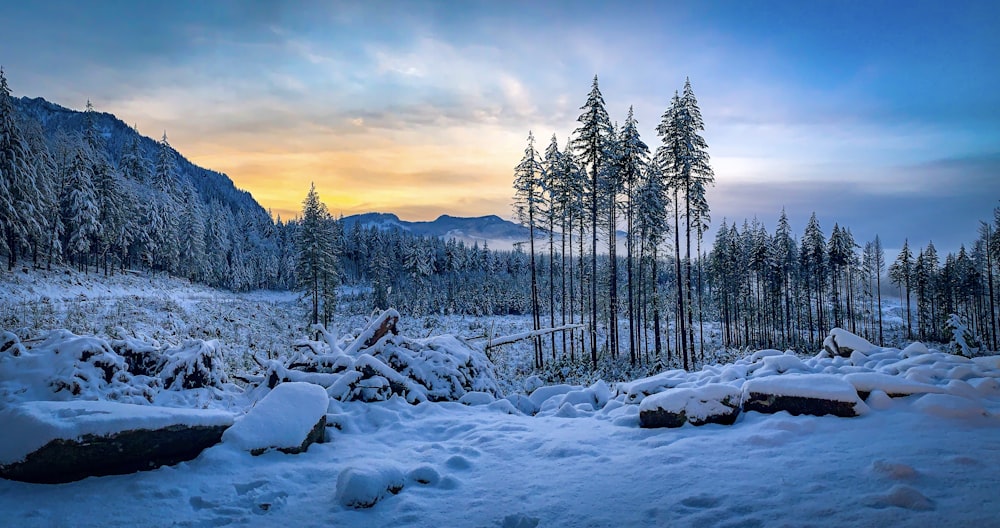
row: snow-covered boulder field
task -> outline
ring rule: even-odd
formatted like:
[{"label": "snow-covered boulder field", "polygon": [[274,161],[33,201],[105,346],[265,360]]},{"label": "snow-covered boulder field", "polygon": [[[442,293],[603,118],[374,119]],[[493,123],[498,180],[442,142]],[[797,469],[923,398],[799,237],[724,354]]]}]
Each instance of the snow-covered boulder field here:
[{"label": "snow-covered boulder field", "polygon": [[855,417],[875,408],[891,407],[891,398],[914,397],[914,408],[939,416],[992,416],[980,399],[1000,399],[998,356],[969,358],[931,350],[919,342],[902,349],[876,347],[862,338],[838,328],[832,331],[820,353],[814,357],[804,359],[791,352],[763,350],[729,364],[708,366],[697,372],[671,370],[649,377],[616,385],[616,394],[625,403],[640,403],[640,424],[644,427],[679,427],[685,424],[734,423],[738,411]]}]

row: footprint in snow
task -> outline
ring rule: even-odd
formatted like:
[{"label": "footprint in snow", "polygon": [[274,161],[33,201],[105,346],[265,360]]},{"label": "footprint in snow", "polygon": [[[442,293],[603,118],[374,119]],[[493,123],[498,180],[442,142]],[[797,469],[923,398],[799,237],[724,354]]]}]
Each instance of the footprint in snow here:
[{"label": "footprint in snow", "polygon": [[892,463],[885,460],[875,460],[871,466],[871,471],[876,474],[894,480],[913,480],[917,478],[919,474],[917,470],[909,465],[898,463]]},{"label": "footprint in snow", "polygon": [[700,495],[690,496],[680,501],[681,505],[689,508],[704,509],[716,507],[721,501],[720,497],[702,494]]},{"label": "footprint in snow", "polygon": [[455,455],[447,459],[446,464],[449,468],[456,470],[466,470],[471,468],[471,462],[466,458],[460,455]]}]

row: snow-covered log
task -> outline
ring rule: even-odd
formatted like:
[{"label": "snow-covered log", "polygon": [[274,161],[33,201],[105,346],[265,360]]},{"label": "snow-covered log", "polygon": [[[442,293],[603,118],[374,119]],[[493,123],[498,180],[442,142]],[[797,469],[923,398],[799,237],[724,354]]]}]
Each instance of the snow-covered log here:
[{"label": "snow-covered log", "polygon": [[489,340],[484,348],[488,349],[531,338],[561,331],[566,331],[583,328],[583,324],[569,324],[561,326],[536,330],[494,338]]}]

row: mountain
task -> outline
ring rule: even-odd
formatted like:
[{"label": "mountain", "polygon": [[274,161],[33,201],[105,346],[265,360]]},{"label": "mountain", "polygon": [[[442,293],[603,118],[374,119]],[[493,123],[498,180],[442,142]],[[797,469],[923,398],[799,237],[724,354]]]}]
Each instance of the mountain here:
[{"label": "mountain", "polygon": [[491,249],[511,250],[517,243],[527,242],[529,235],[529,229],[494,215],[478,217],[461,217],[442,215],[432,221],[406,221],[391,213],[382,213],[372,212],[344,217],[342,220],[347,228],[357,223],[366,228],[374,227],[385,230],[397,229],[417,235],[447,239],[452,238],[463,241],[469,245],[477,243],[481,246],[487,243]]},{"label": "mountain", "polygon": [[[179,172],[192,183],[204,203],[209,203],[214,199],[227,206],[234,215],[239,213],[260,218],[271,217],[249,192],[238,188],[226,174],[196,166],[175,150]],[[12,99],[17,112],[40,123],[48,140],[54,143],[58,132],[82,131],[86,123],[85,113],[67,108],[40,98],[21,97]],[[111,113],[95,111],[93,117],[95,127],[101,132],[109,159],[116,163],[121,157],[124,149],[134,137],[139,136],[141,152],[150,160],[155,160],[160,146],[155,139],[141,135],[133,128]]]}]

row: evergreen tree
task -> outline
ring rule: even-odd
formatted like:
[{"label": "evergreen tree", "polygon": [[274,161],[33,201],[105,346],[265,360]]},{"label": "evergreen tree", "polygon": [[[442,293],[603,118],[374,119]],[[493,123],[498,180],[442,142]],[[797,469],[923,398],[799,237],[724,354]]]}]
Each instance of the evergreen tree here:
[{"label": "evergreen tree", "polygon": [[627,313],[629,321],[629,355],[631,364],[635,364],[638,359],[636,347],[635,302],[635,296],[633,276],[633,260],[635,225],[635,203],[639,185],[644,173],[648,170],[650,153],[647,145],[641,140],[632,107],[630,107],[621,136],[619,163],[619,177],[624,186],[627,198],[626,219],[626,235],[627,285],[628,296]]},{"label": "evergreen tree", "polygon": [[[889,279],[901,289],[905,288],[906,320],[906,335],[907,339],[912,339],[911,304],[911,283],[913,268],[913,257],[908,245],[908,239],[905,239],[902,247],[895,261],[889,268]],[[902,292],[899,298],[903,299]]]},{"label": "evergreen tree", "polygon": [[196,281],[201,281],[205,270],[205,257],[206,253],[205,238],[205,213],[204,208],[193,186],[189,183],[185,182],[181,199],[179,221],[180,248],[179,255],[180,259],[178,271],[182,275]]},{"label": "evergreen tree", "polygon": [[335,290],[339,274],[336,242],[338,234],[325,204],[321,202],[313,184],[303,202],[302,217],[299,227],[298,236],[296,273],[297,283],[305,294],[310,303],[310,320],[312,325],[320,322],[321,309],[326,313],[332,313],[332,303],[335,299]]},{"label": "evergreen tree", "polygon": [[595,74],[587,100],[581,108],[582,113],[577,120],[581,125],[574,131],[573,149],[578,153],[581,162],[590,170],[589,191],[590,198],[588,205],[590,211],[591,249],[590,284],[590,343],[592,364],[596,371],[597,364],[597,233],[600,184],[599,180],[605,159],[607,144],[613,133],[609,117],[605,108],[605,103],[599,88],[597,76]]},{"label": "evergreen tree", "polygon": [[[515,189],[514,208],[515,215],[520,222],[529,228],[530,267],[531,293],[531,306],[534,330],[540,330],[540,317],[534,241],[535,237],[536,218],[543,203],[541,191],[541,179],[543,170],[534,146],[534,135],[529,131],[526,148],[523,158],[515,168],[515,178],[514,185]],[[543,365],[543,360],[540,337],[536,336],[533,340],[535,351],[535,366],[540,369]]]},{"label": "evergreen tree", "polygon": [[44,219],[44,205],[40,199],[38,176],[35,167],[36,159],[27,141],[22,135],[14,110],[11,94],[4,72],[0,68],[0,223],[3,227],[3,232],[0,238],[0,251],[6,252],[8,257],[8,270],[12,270],[16,263],[19,246],[34,237],[39,238],[47,231]]}]

